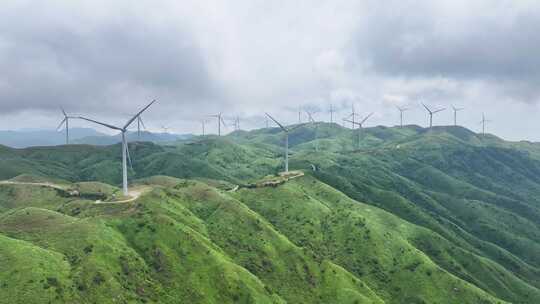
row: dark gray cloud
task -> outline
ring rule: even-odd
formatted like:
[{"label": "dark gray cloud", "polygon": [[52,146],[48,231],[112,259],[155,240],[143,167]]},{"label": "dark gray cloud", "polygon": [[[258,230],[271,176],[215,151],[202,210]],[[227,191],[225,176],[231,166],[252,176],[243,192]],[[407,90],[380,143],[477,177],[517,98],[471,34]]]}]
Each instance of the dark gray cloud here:
[{"label": "dark gray cloud", "polygon": [[163,106],[179,103],[184,100],[206,102],[219,98],[219,90],[208,70],[199,48],[190,33],[180,30],[175,26],[147,23],[138,16],[124,16],[99,22],[89,27],[62,24],[63,14],[39,16],[40,12],[33,10],[28,13],[31,17],[23,27],[13,26],[18,23],[19,15],[4,15],[0,22],[0,27],[4,29],[0,34],[1,47],[0,68],[7,72],[0,75],[0,98],[3,112],[8,113],[25,109],[46,110],[63,106],[72,111],[96,113],[118,111],[131,103],[138,105],[157,97],[164,97]]},{"label": "dark gray cloud", "polygon": [[354,56],[360,57],[376,73],[383,74],[387,77],[408,77],[412,78],[443,77],[465,81],[472,80],[480,80],[491,83],[499,93],[515,100],[527,102],[538,102],[540,95],[540,57],[536,55],[540,47],[540,40],[534,38],[540,25],[540,5],[534,2],[496,1],[480,1],[471,3],[456,1],[452,5],[444,2],[395,1],[391,3],[373,4],[356,35],[354,51]]}]

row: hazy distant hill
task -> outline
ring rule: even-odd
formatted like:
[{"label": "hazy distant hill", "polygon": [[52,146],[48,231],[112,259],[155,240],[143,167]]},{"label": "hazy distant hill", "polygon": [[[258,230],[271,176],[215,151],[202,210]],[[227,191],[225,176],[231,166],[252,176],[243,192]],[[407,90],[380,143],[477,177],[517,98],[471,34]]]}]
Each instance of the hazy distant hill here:
[{"label": "hazy distant hill", "polygon": [[[146,131],[141,131],[140,135],[136,132],[127,132],[127,141],[137,141],[152,142],[156,143],[161,142],[172,142],[178,140],[183,140],[191,138],[194,135],[188,134],[157,133],[153,133]],[[73,143],[76,144],[105,145],[110,145],[115,144],[121,142],[121,134],[110,136],[88,136],[74,140]]]},{"label": "hazy distant hill", "polygon": [[[21,148],[35,146],[43,146],[60,145],[65,144],[66,140],[65,131],[60,132],[55,130],[23,130],[10,131],[4,131],[0,130],[0,144],[3,145],[16,148]],[[107,135],[90,128],[72,128],[70,131],[70,140],[74,140],[86,137],[107,136]]]},{"label": "hazy distant hill", "polygon": [[[0,131],[0,145],[16,148],[23,148],[37,146],[47,146],[64,145],[66,141],[65,131],[45,130],[18,130],[16,131]],[[90,128],[72,128],[70,131],[70,144],[110,145],[121,142],[121,135],[110,135],[102,133]],[[188,139],[193,136],[189,134],[153,133],[144,131],[138,136],[136,132],[128,132],[128,141],[169,142],[179,140]]]}]

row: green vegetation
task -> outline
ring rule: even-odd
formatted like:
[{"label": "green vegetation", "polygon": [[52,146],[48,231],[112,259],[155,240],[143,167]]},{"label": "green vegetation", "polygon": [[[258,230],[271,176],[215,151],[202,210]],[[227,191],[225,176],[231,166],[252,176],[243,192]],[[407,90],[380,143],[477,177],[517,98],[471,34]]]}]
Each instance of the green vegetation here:
[{"label": "green vegetation", "polygon": [[[319,124],[317,138],[309,125],[298,128],[290,134],[291,168],[307,174],[290,180],[275,175],[281,170],[283,135],[276,128],[235,133],[224,137],[207,136],[165,145],[137,142],[129,144],[134,164],[129,176],[133,184],[152,188],[134,202],[115,203],[119,196],[120,170],[119,145],[97,147],[80,145],[23,149],[0,148],[0,178],[11,181],[0,183],[0,295],[0,303],[416,303],[540,303],[540,144],[506,142],[493,136],[481,136],[461,127],[436,127],[430,131],[414,126],[399,128],[378,127],[352,131],[333,124]],[[315,153],[316,139],[320,151]]]}]

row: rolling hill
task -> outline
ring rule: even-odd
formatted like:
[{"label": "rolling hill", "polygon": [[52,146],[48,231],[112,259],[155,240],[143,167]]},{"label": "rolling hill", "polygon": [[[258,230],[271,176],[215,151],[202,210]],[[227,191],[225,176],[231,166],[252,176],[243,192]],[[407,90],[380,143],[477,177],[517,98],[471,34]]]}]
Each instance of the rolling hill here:
[{"label": "rolling hill", "polygon": [[[134,165],[129,174],[134,184],[152,189],[131,203],[114,203],[120,181],[120,147],[80,145],[15,149],[0,146],[0,179],[12,179],[12,183],[0,184],[0,251],[1,266],[0,285],[5,303],[93,302],[230,303],[540,303],[540,145],[527,142],[508,142],[491,135],[482,136],[460,127],[436,127],[430,130],[414,126],[399,128],[376,127],[359,130],[346,129],[335,124],[302,125],[290,134],[291,168],[304,171],[307,175],[287,181],[275,175],[282,170],[282,135],[277,128],[235,132],[224,137],[206,136],[164,145],[142,142],[129,143]],[[51,188],[45,181],[62,187]]]}]

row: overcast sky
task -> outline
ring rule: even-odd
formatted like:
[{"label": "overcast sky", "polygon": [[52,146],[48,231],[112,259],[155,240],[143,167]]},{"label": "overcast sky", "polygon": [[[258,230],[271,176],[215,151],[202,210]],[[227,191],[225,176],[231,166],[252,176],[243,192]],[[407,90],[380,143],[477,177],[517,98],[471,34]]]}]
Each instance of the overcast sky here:
[{"label": "overcast sky", "polygon": [[[359,114],[375,113],[367,126],[397,124],[399,117],[396,105],[412,108],[405,116],[405,122],[426,125],[427,117],[420,105],[421,100],[432,107],[466,107],[458,116],[459,122],[475,131],[479,131],[482,112],[492,121],[487,130],[506,139],[524,139],[540,141],[540,63],[540,2],[520,0],[430,1],[361,1],[343,0],[321,1],[194,0],[172,1],[40,1],[4,0],[0,6],[0,129],[39,128],[55,128],[61,119],[60,107],[71,113],[81,114],[115,124],[122,124],[129,116],[154,98],[159,101],[144,116],[147,126],[155,131],[166,125],[178,133],[200,132],[200,118],[222,111],[226,117],[241,116],[242,128],[264,127],[263,112],[268,111],[286,123],[297,122],[298,106],[319,110],[318,119],[329,120],[328,109],[331,103],[342,111],[334,116],[340,119],[348,113],[353,102]],[[449,109],[436,115],[434,124],[451,124],[454,116]],[[72,126],[91,126],[82,122],[74,122]]]}]

